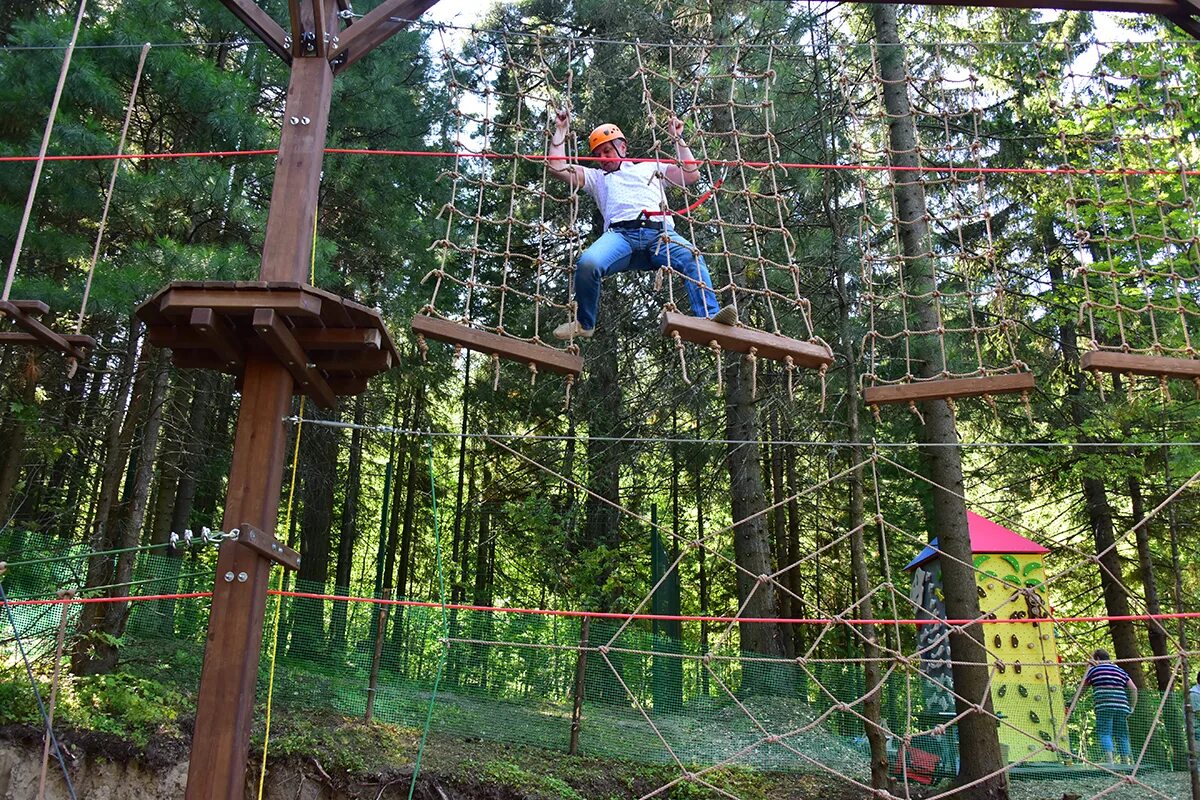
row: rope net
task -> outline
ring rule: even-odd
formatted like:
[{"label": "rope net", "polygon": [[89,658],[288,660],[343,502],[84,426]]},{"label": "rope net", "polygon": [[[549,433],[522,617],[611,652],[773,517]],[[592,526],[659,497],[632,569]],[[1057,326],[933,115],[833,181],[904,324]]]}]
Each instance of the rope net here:
[{"label": "rope net", "polygon": [[[854,163],[880,169],[856,171],[859,214],[857,238],[862,257],[863,307],[868,319],[863,344],[865,361],[862,383],[869,386],[987,376],[1026,371],[1016,334],[1019,314],[1010,289],[1013,280],[992,216],[1006,205],[1012,184],[971,169],[987,166],[1003,151],[1002,136],[985,116],[1003,101],[1004,88],[971,68],[984,45],[968,44],[913,49],[902,82],[890,81],[880,72],[885,46],[842,50],[835,79],[847,99],[850,156]],[[927,233],[915,251],[904,247],[897,187],[918,187],[925,195]],[[895,116],[887,110],[883,92],[898,86],[908,99],[917,136],[911,150],[897,150],[889,139],[889,127]],[[919,164],[918,170],[887,171],[906,157]]]},{"label": "rope net", "polygon": [[[416,479],[408,570],[378,562],[374,541],[354,545],[349,584],[285,577],[279,631],[276,668],[285,732],[289,709],[362,716],[419,729],[429,713],[434,734],[566,750],[575,700],[581,694],[579,754],[659,765],[665,777],[636,796],[654,796],[682,783],[738,799],[796,774],[849,796],[870,786],[869,729],[885,734],[894,795],[953,796],[946,783],[969,753],[957,739],[960,718],[946,635],[977,622],[987,651],[991,716],[998,726],[1012,797],[1181,797],[1187,786],[1182,667],[1197,655],[1168,635],[1169,682],[1162,690],[1147,687],[1129,721],[1131,764],[1110,764],[1102,751],[1090,692],[1065,716],[1092,650],[1106,642],[1109,620],[1096,585],[1095,558],[1085,531],[1054,538],[1011,524],[1019,514],[1000,493],[979,494],[971,505],[1042,548],[974,556],[981,611],[980,620],[945,620],[940,552],[914,524],[913,497],[932,487],[900,458],[870,450],[857,463],[830,458],[826,447],[793,447],[800,481],[787,483],[765,515],[785,529],[767,574],[749,576],[731,555],[739,521],[704,500],[726,491],[721,477],[700,465],[683,507],[660,518],[636,492],[616,507],[622,541],[608,583],[627,588],[603,601],[609,611],[557,611],[587,601],[572,595],[571,582],[589,568],[573,550],[546,547],[559,530],[579,527],[583,510],[566,498],[592,495],[561,462],[563,442],[470,437],[469,458],[482,469],[455,518],[456,441],[403,436],[369,425],[359,432],[369,453],[405,452],[423,464],[425,446],[435,448],[433,483]],[[138,549],[128,583],[83,592],[90,565],[130,557],[10,529],[0,535],[0,558],[13,562],[4,579],[23,642],[46,680],[61,613],[74,631],[80,605],[50,603],[63,588],[130,606],[122,640],[123,670],[174,687],[185,706],[198,678],[219,534]],[[335,493],[339,478],[302,455],[294,543],[319,535],[315,496]],[[64,696],[59,716],[67,723],[99,725],[118,710],[88,704],[95,694],[86,678]],[[32,707],[20,689],[12,630],[0,644],[10,703],[3,721],[22,721]],[[848,579],[850,538],[858,531],[872,541],[872,584],[860,594]],[[1147,524],[1160,525],[1171,506],[1190,521],[1195,475],[1151,510]],[[857,528],[834,498],[846,496],[856,472],[866,481],[867,517]],[[391,511],[376,490],[362,495],[358,512],[362,526],[386,525]],[[522,587],[516,564],[564,577],[538,597]],[[540,472],[559,486],[548,498],[513,498],[513,489]],[[334,435],[344,449],[349,433],[306,418],[304,449]],[[745,613],[751,596],[773,594],[780,617],[762,620]],[[362,487],[378,487],[384,461],[369,459]],[[1134,600],[1135,623],[1176,628],[1173,619],[1150,619]],[[670,459],[668,442],[641,451],[645,463]],[[1135,532],[1127,530],[1112,547],[1129,547]],[[444,657],[444,673],[432,700],[433,680]],[[879,699],[879,717],[867,711],[868,698]],[[390,602],[389,582],[406,602]],[[1151,672],[1156,657],[1135,660]],[[444,579],[452,601],[439,600]],[[733,589],[749,578],[750,592]]]},{"label": "rope net", "polygon": [[[570,279],[581,250],[602,231],[590,200],[550,179],[545,159],[554,115],[559,108],[595,106],[586,96],[600,90],[581,79],[599,59],[627,74],[640,95],[641,112],[631,103],[587,115],[617,120],[627,135],[631,159],[672,167],[699,168],[703,179],[694,186],[673,188],[658,207],[643,209],[652,219],[668,219],[710,266],[720,304],[735,306],[742,321],[775,334],[823,344],[815,332],[804,282],[811,279],[798,262],[780,147],[772,130],[778,55],[771,49],[676,45],[579,45],[553,37],[510,37],[484,32],[458,53],[445,36],[437,37],[456,127],[447,137],[461,155],[445,176],[452,183],[445,207],[446,235],[432,246],[440,252],[440,265],[428,275],[433,291],[424,313],[543,346],[553,342],[546,328],[574,318]],[[651,290],[663,311],[688,311],[687,284],[700,282],[675,268],[665,232],[659,245],[668,253]],[[673,116],[682,119],[697,165],[679,161],[666,127]],[[577,129],[591,122],[581,117],[567,140],[567,155],[574,168],[595,166]],[[686,374],[683,342],[676,340]]]},{"label": "rope net", "polygon": [[[439,253],[439,266],[425,277],[432,280],[432,294],[423,312],[498,334],[549,347],[545,329],[564,320],[569,309],[567,286],[582,240],[576,224],[578,199],[563,186],[548,182],[545,154],[551,133],[545,122],[547,110],[570,96],[573,77],[573,53],[569,44],[563,52],[546,52],[560,43],[484,34],[475,38],[461,53],[444,33],[436,38],[455,125],[446,138],[461,155],[441,178],[450,180],[450,197],[441,212],[446,221],[445,236],[432,244]],[[512,155],[510,160],[496,160],[470,157],[498,153]],[[442,310],[448,304],[456,311]]]},{"label": "rope net", "polygon": [[[1080,332],[1092,350],[1194,359],[1197,316],[1197,223],[1189,173],[1196,165],[1188,107],[1190,94],[1182,82],[1195,70],[1195,47],[1170,41],[1151,52],[1096,44],[1064,71],[1051,65],[1063,61],[1052,51],[1039,51],[1047,104],[1059,118],[1056,148],[1062,162],[1081,170],[1067,173],[1061,184],[1072,244],[1073,271],[1082,290],[1079,312]],[[1101,167],[1121,170],[1101,172]]]}]

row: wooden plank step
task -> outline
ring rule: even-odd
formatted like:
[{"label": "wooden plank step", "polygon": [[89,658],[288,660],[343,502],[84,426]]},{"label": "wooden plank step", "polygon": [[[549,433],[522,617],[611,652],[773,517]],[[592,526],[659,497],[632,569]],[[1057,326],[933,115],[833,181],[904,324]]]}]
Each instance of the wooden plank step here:
[{"label": "wooden plank step", "polygon": [[1098,370],[1108,372],[1173,378],[1192,379],[1200,378],[1200,360],[1154,356],[1106,351],[1090,351],[1081,356],[1081,366],[1082,370]]},{"label": "wooden plank step", "polygon": [[1036,384],[1034,373],[1024,372],[1010,374],[964,378],[931,380],[902,384],[870,387],[865,390],[864,399],[867,405],[879,405],[899,403],[917,402],[932,399],[953,399],[978,396],[1024,392],[1032,390]]},{"label": "wooden plank step", "polygon": [[458,345],[470,350],[491,354],[524,364],[536,364],[539,370],[546,369],[561,374],[578,376],[582,372],[583,360],[579,355],[503,336],[439,318],[419,314],[412,319],[411,326],[414,332],[427,338]]},{"label": "wooden plank step", "polygon": [[[0,301],[0,312],[9,317],[13,323],[34,339],[36,344],[51,349],[56,350],[78,360],[84,360],[83,352],[61,335],[49,328],[35,317],[47,311],[45,304],[38,301]],[[32,307],[33,315],[26,312],[26,307]]]},{"label": "wooden plank step", "polygon": [[783,361],[790,355],[796,367],[817,368],[833,363],[833,355],[827,347],[766,332],[750,327],[725,325],[706,319],[673,312],[663,312],[660,318],[662,334],[669,337],[678,332],[682,339],[704,346],[716,341],[722,349],[730,352],[747,353],[753,348],[757,357]]}]

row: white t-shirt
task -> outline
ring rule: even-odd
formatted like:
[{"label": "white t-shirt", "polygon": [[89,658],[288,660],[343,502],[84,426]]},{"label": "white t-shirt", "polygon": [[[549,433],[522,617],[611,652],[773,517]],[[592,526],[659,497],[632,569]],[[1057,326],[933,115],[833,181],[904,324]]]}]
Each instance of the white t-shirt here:
[{"label": "white t-shirt", "polygon": [[[584,189],[595,201],[603,217],[606,231],[613,222],[634,220],[641,216],[643,211],[661,211],[665,200],[664,180],[657,174],[665,172],[668,166],[660,162],[623,162],[618,170],[609,173],[597,168],[583,167]],[[664,221],[667,227],[672,227],[670,215],[657,215],[651,219]]]}]

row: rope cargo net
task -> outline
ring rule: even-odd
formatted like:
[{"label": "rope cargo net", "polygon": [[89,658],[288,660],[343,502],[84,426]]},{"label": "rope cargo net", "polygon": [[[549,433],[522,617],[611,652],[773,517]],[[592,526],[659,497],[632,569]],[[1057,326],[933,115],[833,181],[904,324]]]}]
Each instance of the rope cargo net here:
[{"label": "rope cargo net", "polygon": [[[439,254],[440,265],[426,276],[433,290],[423,313],[541,346],[554,346],[546,328],[573,318],[570,284],[577,256],[600,231],[591,224],[591,201],[549,177],[546,158],[554,114],[588,91],[586,75],[607,46],[539,36],[511,37],[483,32],[459,53],[441,36],[437,40],[456,125],[449,139],[461,155],[444,175],[450,182],[445,236],[432,244]],[[643,110],[625,126],[631,159],[679,165],[666,125],[673,116],[682,119],[703,179],[694,186],[672,189],[661,207],[644,210],[655,219],[669,219],[709,263],[719,301],[734,306],[743,321],[769,333],[823,345],[813,326],[805,272],[797,256],[779,143],[772,129],[777,54],[771,48],[723,48],[695,45],[634,44],[618,47],[634,71],[628,77]],[[683,290],[689,278],[671,265],[667,246],[667,265],[658,271],[652,292],[664,312],[689,311]],[[576,118],[565,146],[573,167],[595,166],[578,136],[589,120]],[[673,338],[685,379],[689,369],[683,341],[676,332]],[[720,359],[722,347],[713,340],[704,350]],[[790,357],[783,360],[790,376],[795,367]]]},{"label": "rope cargo net", "polygon": [[[832,787],[871,792],[865,731],[876,726],[887,738],[892,790],[878,797],[955,796],[942,779],[953,775],[962,757],[954,726],[968,713],[987,713],[998,725],[1013,797],[1056,796],[1068,790],[1084,797],[1184,797],[1188,746],[1181,728],[1183,664],[1196,657],[1168,633],[1170,683],[1160,692],[1147,688],[1131,723],[1131,763],[1110,764],[1098,753],[1093,712],[1086,696],[1067,721],[1065,713],[1092,649],[1104,643],[1109,622],[1097,590],[1078,594],[1065,588],[1096,580],[1097,561],[1082,530],[1056,538],[1017,525],[992,504],[1006,502],[996,493],[971,505],[1053,553],[976,555],[972,564],[981,597],[977,620],[947,620],[941,600],[939,561],[949,558],[903,522],[907,496],[933,487],[893,452],[865,447],[859,462],[828,458],[828,447],[784,443],[810,484],[787,483],[763,517],[795,512],[821,521],[764,574],[748,574],[728,553],[728,539],[753,520],[706,519],[692,507],[670,522],[654,522],[644,510],[598,497],[550,458],[565,442],[480,434],[467,437],[471,457],[494,476],[461,513],[476,520],[478,540],[426,540],[404,597],[439,597],[438,586],[469,586],[472,571],[483,570],[490,588],[464,599],[398,600],[374,598],[366,555],[356,585],[338,588],[285,582],[273,595],[284,608],[278,680],[291,687],[314,686],[306,704],[347,715],[361,715],[370,694],[376,719],[418,728],[429,713],[433,732],[557,749],[565,747],[581,656],[586,659],[579,753],[674,767],[675,776],[639,796],[654,797],[683,782],[741,799],[737,778],[749,770],[807,775]],[[72,630],[83,602],[129,603],[128,652],[201,652],[216,547],[234,533],[188,531],[170,542],[107,552],[9,531],[0,536],[0,557],[10,560],[3,582],[16,625],[0,642],[6,669],[14,668],[14,633],[32,658],[47,664],[63,614]],[[514,513],[486,499],[539,472],[553,479],[558,492],[607,504],[620,514],[627,547],[649,553],[654,536],[662,543],[659,574],[647,593],[619,600],[611,612],[561,611],[503,595],[495,575],[527,550]],[[991,709],[958,706],[946,636],[972,626],[982,628]],[[863,595],[829,574],[844,571],[850,538],[864,532],[877,552],[876,582]],[[439,500],[422,489],[421,513],[435,513],[444,539],[454,527],[454,469],[443,466],[433,477]],[[701,574],[713,593],[703,613],[659,604],[671,585],[694,588]],[[120,558],[136,558],[130,581],[83,589],[90,563],[114,566]],[[855,474],[865,482],[866,517],[856,529],[828,500],[848,494]],[[1144,526],[1164,527],[1172,503],[1194,500],[1199,474],[1188,477],[1148,513]],[[1132,621],[1174,629],[1176,620],[1197,614],[1149,614],[1130,591]],[[449,456],[459,441],[401,431],[401,447],[413,441]],[[699,468],[685,491],[693,499],[721,489],[720,480]],[[777,653],[748,652],[741,644],[757,628],[770,631]],[[164,679],[193,688],[200,662],[193,657]],[[637,459],[670,459],[671,444],[659,441],[637,445]],[[756,595],[770,595],[779,616],[763,619],[746,612]],[[368,449],[387,450],[394,429],[367,425]],[[367,691],[375,638],[383,638],[379,681]],[[333,676],[321,666],[330,646],[345,654]],[[1132,545],[1134,529],[1118,534],[1112,548]],[[735,594],[713,589],[744,581],[751,589]],[[877,717],[864,708],[872,695],[881,701]],[[917,569],[901,570],[920,552],[926,558]],[[305,419],[312,431],[331,424]],[[1137,664],[1153,672],[1155,657]],[[869,664],[879,677],[863,680]]]}]

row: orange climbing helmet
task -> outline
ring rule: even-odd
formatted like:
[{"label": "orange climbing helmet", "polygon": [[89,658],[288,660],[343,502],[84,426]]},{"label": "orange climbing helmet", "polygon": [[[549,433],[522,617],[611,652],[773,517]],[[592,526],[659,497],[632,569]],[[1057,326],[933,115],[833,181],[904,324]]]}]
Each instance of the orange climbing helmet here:
[{"label": "orange climbing helmet", "polygon": [[593,153],[601,144],[619,139],[625,139],[623,132],[615,124],[609,123],[604,123],[593,130],[588,138],[589,148]]}]

